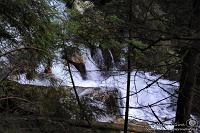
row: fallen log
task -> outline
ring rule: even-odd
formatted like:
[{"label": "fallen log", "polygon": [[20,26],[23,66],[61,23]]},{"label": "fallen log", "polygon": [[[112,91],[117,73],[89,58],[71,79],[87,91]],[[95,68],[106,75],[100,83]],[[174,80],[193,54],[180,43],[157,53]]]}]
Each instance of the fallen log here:
[{"label": "fallen log", "polygon": [[[72,126],[82,127],[85,128],[91,128],[100,130],[104,130],[119,131],[123,131],[124,129],[124,125],[122,124],[115,123],[99,122],[91,122],[91,125],[87,125],[89,124],[85,121],[68,121],[67,123],[71,125]],[[129,124],[128,129],[129,132],[134,133],[155,133],[155,130],[152,129],[141,125],[137,125]]]},{"label": "fallen log", "polygon": [[[84,132],[84,129],[96,131],[102,131],[102,133],[106,131],[107,132],[105,133],[110,132],[112,133],[113,131],[120,132],[124,130],[124,126],[123,124],[113,123],[103,122],[91,121],[90,126],[86,121],[80,120],[67,120],[60,118],[41,117],[31,116],[27,117],[11,116],[4,116],[0,115],[1,120],[0,121],[0,122],[4,122],[5,121],[8,123],[24,123],[28,124],[29,123],[31,124],[40,122],[45,123],[50,123],[54,125],[61,125],[64,127],[74,127],[81,128]],[[169,133],[173,131],[167,130],[158,130],[148,127],[140,125],[135,124],[135,125],[131,123],[128,127],[128,131],[131,133]],[[49,128],[51,128],[50,126]]]}]

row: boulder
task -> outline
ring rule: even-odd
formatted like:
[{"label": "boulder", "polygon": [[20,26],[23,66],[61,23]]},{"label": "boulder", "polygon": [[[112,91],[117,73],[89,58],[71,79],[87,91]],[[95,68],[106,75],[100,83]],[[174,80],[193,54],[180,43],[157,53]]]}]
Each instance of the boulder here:
[{"label": "boulder", "polygon": [[106,115],[107,113],[109,117],[113,117],[115,115],[120,115],[120,111],[118,107],[119,100],[118,102],[119,93],[117,89],[115,88],[110,88],[90,87],[77,87],[77,91],[78,91],[80,97],[89,99],[91,103],[92,104],[96,106],[98,108],[104,111]]},{"label": "boulder", "polygon": [[84,61],[82,57],[79,53],[74,53],[70,59],[68,59],[72,62],[74,62],[78,64],[84,64]]},{"label": "boulder", "polygon": [[74,65],[74,66],[79,72],[81,76],[84,80],[87,79],[87,74],[84,60],[81,54],[76,52],[69,58],[67,58],[68,62],[73,65]]},{"label": "boulder", "polygon": [[[129,120],[129,128],[132,128],[130,129],[134,128],[139,131],[148,132],[155,133],[155,132],[150,126],[147,122],[143,121],[139,121],[132,119],[133,120]],[[116,117],[113,122],[113,123],[118,124],[119,124],[123,125],[124,123],[124,119],[121,117]],[[135,132],[129,132],[132,133],[137,133]]]}]

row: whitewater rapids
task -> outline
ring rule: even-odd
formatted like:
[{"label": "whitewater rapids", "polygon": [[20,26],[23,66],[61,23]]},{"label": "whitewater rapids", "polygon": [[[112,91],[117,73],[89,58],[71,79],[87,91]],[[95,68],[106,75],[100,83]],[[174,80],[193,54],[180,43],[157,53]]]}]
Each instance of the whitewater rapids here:
[{"label": "whitewater rapids", "polygon": [[[156,80],[160,75],[155,76],[151,76],[151,73],[145,72],[139,72],[133,71],[131,74],[131,90],[129,115],[129,119],[134,119],[149,122],[154,127],[158,128],[162,128],[162,126],[153,122],[158,122],[158,120],[155,116],[156,113],[160,120],[164,122],[169,129],[173,127],[172,121],[173,122],[175,115],[175,109],[172,105],[174,101],[171,99],[176,99],[176,95],[174,98],[171,94],[178,87],[178,83],[176,82],[163,79],[159,79],[158,81],[151,85],[150,84]],[[108,77],[103,77],[100,70],[99,70],[91,56],[90,51],[86,49],[83,55],[87,72],[87,80],[83,80],[79,73],[74,66],[70,66],[72,70],[73,76],[74,81],[76,86],[87,87],[96,87],[109,88],[117,88],[120,94],[120,99],[121,99],[119,103],[121,115],[124,116],[125,112],[125,103],[127,80],[127,76],[126,72],[123,72],[116,69],[113,70],[114,74]],[[59,85],[64,86],[72,86],[67,69],[66,64],[65,66],[61,60],[54,62],[52,68],[52,72],[55,77],[59,81]],[[41,80],[37,79],[30,81],[25,78],[25,75],[20,75],[19,83],[26,84],[43,85],[47,86],[51,83],[47,80]]]}]

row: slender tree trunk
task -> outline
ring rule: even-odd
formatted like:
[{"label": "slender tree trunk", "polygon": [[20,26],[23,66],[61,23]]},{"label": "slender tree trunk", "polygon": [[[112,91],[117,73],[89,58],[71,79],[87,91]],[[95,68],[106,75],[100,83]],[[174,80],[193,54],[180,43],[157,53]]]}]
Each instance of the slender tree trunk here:
[{"label": "slender tree trunk", "polygon": [[[127,133],[128,129],[128,124],[129,108],[129,103],[130,99],[129,101],[130,95],[130,89],[131,73],[131,55],[130,51],[131,47],[131,44],[128,44],[128,54],[127,61],[128,59],[127,78],[127,87],[126,102],[126,107],[125,114],[124,129],[124,133]],[[131,25],[132,20],[132,0],[129,0],[128,2],[129,10],[129,14],[128,12],[129,18],[129,25],[130,23]],[[128,31],[129,39],[130,41],[132,36],[131,34],[132,30],[130,25],[129,32]]]},{"label": "slender tree trunk", "polygon": [[178,98],[176,115],[175,124],[175,133],[188,133],[188,130],[186,131],[183,130],[185,129],[189,129],[187,125],[188,125],[187,122],[190,118],[192,105],[193,96],[193,92],[195,88],[197,72],[197,66],[199,55],[198,51],[197,51],[194,49],[188,49],[183,59],[182,71],[180,81],[179,95]]},{"label": "slender tree trunk", "polygon": [[127,133],[128,127],[128,123],[129,109],[130,94],[130,88],[131,74],[131,67],[130,63],[131,65],[130,56],[130,52],[128,49],[128,65],[127,80],[127,87],[126,102],[125,116],[124,129],[124,133]]},{"label": "slender tree trunk", "polygon": [[81,112],[80,112],[82,117],[85,118],[89,126],[91,126],[90,122],[87,116],[87,113],[86,113],[84,108],[83,108],[82,104],[78,95],[78,92],[77,92],[75,84],[73,78],[70,66],[69,62],[67,60],[67,65],[70,76],[71,81],[72,83],[73,89],[75,93],[75,96],[79,106]]}]

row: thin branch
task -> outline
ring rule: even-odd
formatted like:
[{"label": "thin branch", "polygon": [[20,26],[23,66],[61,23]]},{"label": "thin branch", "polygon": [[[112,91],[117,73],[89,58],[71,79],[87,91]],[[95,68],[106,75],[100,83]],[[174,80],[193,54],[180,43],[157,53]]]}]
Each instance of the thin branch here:
[{"label": "thin branch", "polygon": [[22,100],[20,101],[28,102],[32,104],[35,104],[30,101],[26,99],[18,97],[11,96],[9,97],[4,97],[0,98],[0,101],[11,99]]},{"label": "thin branch", "polygon": [[[165,103],[157,105],[159,103],[171,97],[172,96],[167,96],[169,97],[166,97],[162,99],[151,104],[149,105],[152,107],[162,105],[171,104],[173,103]],[[145,106],[133,107],[128,107],[131,109],[138,109],[147,108],[150,106],[148,105],[143,105]],[[126,108],[124,107],[118,107],[121,108]]]},{"label": "thin branch", "polygon": [[154,115],[155,117],[163,127],[163,128],[167,130],[167,129],[164,125],[162,121],[161,121],[155,113],[153,109],[152,109],[150,105],[149,106],[149,107]]},{"label": "thin branch", "polygon": [[0,59],[2,56],[5,56],[9,54],[13,54],[12,53],[24,50],[32,50],[44,52],[48,54],[50,54],[48,52],[42,49],[33,47],[23,47],[25,48],[20,48],[9,51],[0,55]]},{"label": "thin branch", "polygon": [[[89,126],[91,126],[91,124],[89,120],[83,107],[79,97],[78,94],[78,92],[77,92],[73,77],[71,70],[71,68],[68,60],[66,60],[67,64],[68,70],[72,84],[73,90],[74,90],[76,99],[78,103],[79,107],[82,112],[81,113],[83,114],[83,118],[84,116]],[[67,53],[66,54],[67,56]]]},{"label": "thin branch", "polygon": [[[140,90],[139,91],[129,95],[130,96],[136,95],[137,94],[141,92],[146,89],[147,89],[153,85],[153,84],[157,83],[157,81],[161,79],[165,74],[162,75],[152,82],[145,87]],[[127,97],[123,97],[121,99],[125,98]]]}]

